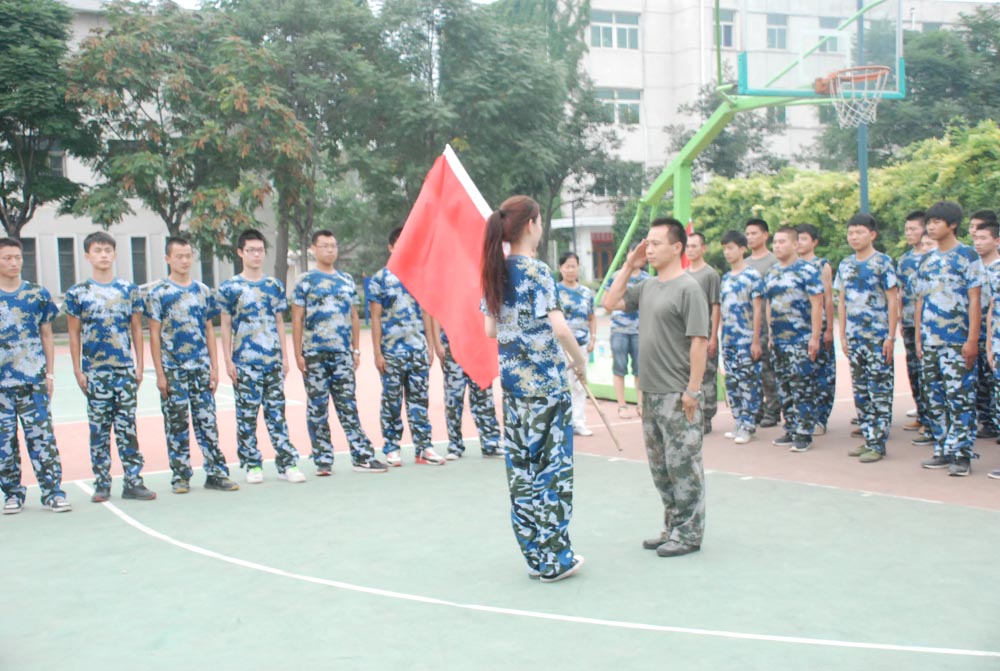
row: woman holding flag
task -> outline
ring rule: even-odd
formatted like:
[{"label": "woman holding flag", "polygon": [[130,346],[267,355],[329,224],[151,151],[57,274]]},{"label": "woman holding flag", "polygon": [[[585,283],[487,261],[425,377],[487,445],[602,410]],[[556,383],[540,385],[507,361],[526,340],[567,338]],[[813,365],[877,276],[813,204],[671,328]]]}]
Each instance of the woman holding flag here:
[{"label": "woman holding flag", "polygon": [[[574,373],[585,385],[586,359],[565,319],[557,299],[555,283],[548,267],[534,256],[543,232],[539,205],[527,196],[512,196],[506,200],[487,220],[482,266],[483,307],[487,335],[498,339],[504,419],[504,437],[513,529],[532,577],[551,583],[572,576],[583,565],[583,557],[574,554],[567,531],[572,512],[573,474],[573,434],[571,396],[566,385],[565,364],[559,345],[568,353]],[[510,244],[510,254],[505,259],[503,245]]]}]

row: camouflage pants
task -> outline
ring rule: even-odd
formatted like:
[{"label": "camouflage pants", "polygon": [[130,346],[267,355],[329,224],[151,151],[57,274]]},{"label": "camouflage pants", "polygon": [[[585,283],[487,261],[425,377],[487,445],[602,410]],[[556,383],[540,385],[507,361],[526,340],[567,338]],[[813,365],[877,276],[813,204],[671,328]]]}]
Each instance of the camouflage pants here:
[{"label": "camouflage pants", "polygon": [[817,373],[816,402],[816,424],[826,426],[832,413],[836,388],[836,352],[832,343],[828,348],[824,343],[818,352],[816,362]]},{"label": "camouflage pants", "polygon": [[976,402],[978,420],[984,431],[996,433],[998,429],[998,415],[1000,409],[993,405],[993,401],[995,394],[996,379],[989,365],[986,353],[986,343],[981,341],[977,361],[977,379]]},{"label": "camouflage pants", "polygon": [[426,449],[432,446],[431,439],[431,428],[428,416],[428,396],[429,366],[425,353],[415,352],[406,357],[385,356],[385,373],[381,376],[382,390],[380,420],[385,454],[399,450],[403,431],[402,406],[405,398],[410,433],[418,456]]},{"label": "camouflage pants", "polygon": [[927,405],[926,425],[934,441],[934,455],[954,455],[961,452],[969,456],[975,456],[973,447],[976,436],[975,407],[975,394],[977,374],[975,365],[972,369],[966,368],[960,345],[952,346],[924,347],[921,363],[921,382]]},{"label": "camouflage pants", "polygon": [[500,446],[500,432],[493,399],[492,388],[482,389],[472,381],[452,356],[450,349],[446,344],[445,349],[445,357],[442,363],[443,372],[447,430],[449,442],[448,451],[461,454],[465,449],[462,433],[462,416],[466,387],[469,391],[469,407],[480,437],[481,446],[483,453],[494,453]]},{"label": "camouflage pants", "polygon": [[914,326],[902,327],[902,332],[905,352],[908,378],[912,396],[917,409],[917,421],[922,425],[926,426],[926,402],[924,398],[920,378],[920,361],[916,354],[916,332]]},{"label": "camouflage pants", "polygon": [[712,420],[717,413],[718,405],[718,390],[717,386],[719,355],[717,351],[716,356],[708,356],[706,360],[706,364],[702,382],[701,390],[703,394],[702,408],[705,422]]},{"label": "camouflage pants", "polygon": [[164,422],[169,462],[173,482],[191,480],[192,472],[190,454],[189,411],[196,439],[204,458],[204,469],[207,476],[223,477],[229,474],[225,458],[219,447],[215,399],[211,389],[210,374],[208,370],[164,369],[170,389],[167,397],[160,400]]},{"label": "camouflage pants", "polygon": [[0,388],[0,487],[6,497],[14,497],[23,503],[27,490],[21,483],[21,467],[19,447],[17,436],[17,423],[20,418],[28,452],[41,492],[42,504],[48,503],[54,496],[66,496],[61,487],[62,471],[60,457],[55,441],[49,406],[49,396],[44,382],[33,384]]},{"label": "camouflage pants", "polygon": [[758,423],[765,418],[777,420],[781,418],[782,405],[780,399],[777,378],[773,367],[771,358],[768,354],[769,342],[767,331],[763,327],[760,339],[764,354],[761,359],[762,402],[758,411],[757,418]]},{"label": "camouflage pants", "polygon": [[694,420],[690,422],[682,409],[682,393],[660,394],[644,392],[642,421],[644,440],[652,479],[664,505],[664,531],[669,539],[688,545],[701,545],[705,526],[705,481],[702,457],[703,417],[700,408],[695,412]]},{"label": "camouflage pants", "polygon": [[572,516],[573,476],[573,433],[571,419],[571,400],[567,390],[552,397],[532,398],[518,398],[503,394],[504,428],[504,445],[507,451],[506,465],[511,504],[511,520],[515,536],[528,566],[544,575],[556,574],[572,565],[574,555],[567,529]]},{"label": "camouflage pants", "polygon": [[307,423],[312,449],[311,457],[317,466],[329,467],[333,464],[334,454],[329,423],[329,403],[332,398],[338,418],[346,436],[353,463],[364,463],[374,456],[374,450],[360,423],[356,402],[355,375],[352,353],[348,352],[338,352],[307,359],[307,366],[304,379],[307,396]]},{"label": "camouflage pants", "polygon": [[736,423],[736,428],[752,432],[756,430],[756,418],[760,407],[762,394],[761,379],[761,361],[753,361],[748,348],[722,348],[722,358],[726,373],[725,382],[731,410]]},{"label": "camouflage pants", "polygon": [[113,428],[118,452],[123,468],[125,487],[132,488],[144,484],[140,475],[144,461],[139,449],[136,431],[137,384],[134,371],[129,368],[106,368],[87,372],[87,410],[90,434],[90,453],[96,489],[110,490],[112,482],[110,471],[112,458],[110,450],[111,434]]},{"label": "camouflage pants", "polygon": [[893,363],[887,363],[883,354],[881,343],[865,340],[850,340],[848,346],[854,402],[859,420],[859,427],[864,437],[866,448],[884,454],[891,424],[894,383]]},{"label": "camouflage pants", "polygon": [[241,467],[249,468],[262,466],[262,455],[258,447],[256,434],[258,410],[262,405],[264,419],[272,445],[276,454],[276,466],[279,473],[284,473],[286,469],[296,465],[299,455],[290,442],[285,412],[284,377],[281,365],[266,369],[250,366],[237,368],[237,382],[234,389],[236,411],[238,454]]},{"label": "camouflage pants", "polygon": [[783,344],[771,343],[770,357],[777,383],[786,432],[793,435],[811,436],[814,430],[817,414],[816,405],[817,365],[809,358],[806,344]]}]

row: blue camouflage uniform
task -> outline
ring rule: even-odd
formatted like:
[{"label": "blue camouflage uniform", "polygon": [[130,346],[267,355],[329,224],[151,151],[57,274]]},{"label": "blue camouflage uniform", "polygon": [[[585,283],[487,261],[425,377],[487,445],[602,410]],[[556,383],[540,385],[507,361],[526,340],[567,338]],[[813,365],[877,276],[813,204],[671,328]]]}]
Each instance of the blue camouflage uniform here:
[{"label": "blue camouflage uniform", "polygon": [[442,330],[440,336],[444,351],[442,362],[444,385],[447,430],[449,441],[448,452],[460,455],[464,453],[465,447],[462,432],[462,415],[466,387],[469,391],[469,408],[480,436],[481,448],[484,455],[493,456],[500,450],[500,431],[493,398],[492,386],[482,390],[465,372],[453,357],[447,334]]},{"label": "blue camouflage uniform", "polygon": [[258,281],[250,281],[238,275],[222,283],[218,290],[218,301],[220,309],[232,318],[232,360],[237,372],[237,381],[234,389],[237,425],[237,441],[240,466],[248,469],[261,467],[262,455],[258,447],[256,432],[258,410],[263,405],[264,420],[276,455],[276,468],[280,474],[297,464],[299,456],[290,441],[285,412],[284,375],[281,342],[285,334],[278,331],[276,316],[287,310],[288,305],[283,284],[273,277],[266,277]]},{"label": "blue camouflage uniform", "polygon": [[993,400],[995,393],[996,380],[988,361],[986,344],[988,335],[988,322],[989,308],[993,295],[992,284],[989,280],[992,266],[1000,264],[1000,259],[985,267],[987,277],[982,285],[981,294],[982,317],[979,335],[979,347],[977,359],[977,384],[976,397],[977,417],[982,429],[978,436],[998,434],[998,416],[1000,409],[993,405]]},{"label": "blue camouflage uniform", "polygon": [[1000,259],[986,267],[986,274],[990,289],[991,300],[988,308],[992,316],[992,330],[987,334],[990,340],[993,356],[993,365],[992,370],[994,378],[993,393],[993,407],[1000,411]]},{"label": "blue camouflage uniform", "polygon": [[927,405],[927,426],[934,441],[934,455],[952,459],[956,456],[976,457],[973,448],[976,435],[975,395],[977,374],[976,367],[966,368],[961,349],[969,335],[969,291],[985,284],[985,272],[978,254],[969,246],[960,243],[948,252],[930,251],[920,266],[915,279],[915,294],[922,299],[920,334],[922,348],[921,381]]},{"label": "blue camouflage uniform", "polygon": [[765,297],[770,305],[770,356],[777,381],[786,433],[809,441],[816,424],[816,390],[818,371],[817,364],[808,357],[808,345],[811,335],[811,309],[810,296],[823,295],[824,289],[819,271],[812,265],[800,258],[785,268],[780,262],[772,266],[765,277]]},{"label": "blue camouflage uniform", "polygon": [[208,343],[206,323],[218,315],[218,307],[210,288],[198,281],[182,286],[163,278],[150,288],[145,299],[145,313],[148,319],[161,323],[161,363],[169,388],[168,395],[160,400],[173,483],[190,481],[192,474],[190,454],[189,412],[196,439],[204,457],[204,469],[208,477],[228,477],[229,471],[219,445],[215,399],[211,384],[209,347],[216,347],[215,342]]},{"label": "blue camouflage uniform", "polygon": [[[834,344],[826,345],[825,340],[821,339],[821,346],[816,358],[817,380],[816,424],[825,428],[831,415],[835,398],[836,382],[836,355]],[[820,273],[821,281],[824,268],[831,266],[827,259],[818,257],[805,261],[814,266]],[[824,292],[824,303],[822,313],[822,322],[821,333],[825,333],[828,327],[826,307],[826,298]]]},{"label": "blue camouflage uniform", "polygon": [[495,314],[503,395],[504,438],[513,530],[530,571],[537,571],[543,576],[554,576],[574,566],[574,555],[568,532],[572,511],[573,481],[573,432],[571,422],[571,399],[566,387],[564,359],[548,319],[548,313],[559,309],[555,285],[549,269],[542,261],[512,254],[507,259],[508,280],[500,315]]},{"label": "blue camouflage uniform", "polygon": [[892,259],[882,252],[875,252],[872,256],[862,261],[855,255],[845,258],[839,266],[833,289],[841,295],[841,309],[845,311],[846,347],[851,368],[851,375],[855,406],[867,449],[884,455],[892,417],[894,378],[892,361],[887,362],[883,353],[883,345],[887,339],[895,339],[889,331],[888,301],[885,293],[898,286]]},{"label": "blue camouflage uniform", "polygon": [[[558,300],[566,321],[578,344],[585,352],[590,340],[590,319],[594,312],[594,293],[590,288],[578,283],[576,288],[571,288],[559,282],[556,286]],[[567,366],[567,381],[571,391],[573,422],[575,427],[586,427],[586,412],[587,394],[582,384],[578,382],[571,366]]]},{"label": "blue camouflage uniform", "polygon": [[[638,311],[629,312],[621,310],[613,310],[611,316],[611,324],[610,341],[613,358],[613,375],[623,377],[630,373],[634,376],[638,376],[638,325],[639,315]],[[642,282],[650,277],[646,271],[642,270],[637,275],[630,275],[627,287],[631,287]],[[605,283],[605,289],[609,289],[620,270],[608,277]],[[627,366],[631,358],[631,371]]]},{"label": "blue camouflage uniform", "polygon": [[62,470],[59,453],[56,445],[50,411],[50,401],[45,378],[47,371],[41,336],[41,326],[51,322],[59,312],[49,292],[41,286],[26,281],[14,292],[0,291],[0,487],[7,499],[14,498],[23,504],[27,490],[21,483],[21,469],[17,430],[18,418],[24,432],[26,445],[41,492],[42,503],[47,504],[55,497],[66,497],[61,485]]},{"label": "blue camouflage uniform", "polygon": [[328,469],[333,464],[334,455],[329,424],[329,402],[332,398],[338,417],[347,439],[353,463],[357,465],[366,463],[374,457],[374,450],[360,423],[356,402],[355,373],[351,343],[352,333],[352,308],[356,308],[360,302],[355,283],[349,274],[336,270],[331,273],[314,270],[299,276],[292,297],[292,304],[304,309],[302,353],[306,361],[305,384],[308,399],[307,422],[312,448],[312,458],[319,469]]},{"label": "blue camouflage uniform", "polygon": [[751,433],[755,432],[757,417],[762,399],[761,360],[754,361],[750,351],[753,338],[753,300],[764,296],[764,282],[760,273],[748,265],[744,270],[738,273],[730,271],[723,276],[721,286],[721,354],[726,375],[725,382],[731,408],[738,430],[742,429]]},{"label": "blue camouflage uniform", "polygon": [[400,450],[400,442],[403,432],[402,405],[405,397],[410,432],[414,442],[415,453],[418,458],[426,448],[432,448],[430,423],[428,416],[428,389],[429,375],[428,346],[421,307],[395,274],[383,267],[370,278],[367,292],[368,302],[380,305],[382,309],[381,325],[382,329],[380,346],[385,362],[385,373],[381,375],[382,393],[380,418],[385,454]]},{"label": "blue camouflage uniform", "polygon": [[132,348],[132,322],[134,314],[141,314],[143,307],[138,287],[129,281],[117,278],[106,285],[91,279],[70,288],[66,294],[64,308],[66,314],[81,320],[81,362],[87,385],[86,393],[90,435],[90,454],[96,490],[110,490],[112,482],[110,474],[111,461],[110,444],[112,427],[115,433],[115,441],[123,468],[125,489],[131,489],[144,485],[140,474],[144,461],[139,449],[136,430],[137,384]]},{"label": "blue camouflage uniform", "polygon": [[920,362],[916,354],[916,336],[914,318],[914,314],[916,299],[914,292],[914,278],[925,255],[910,249],[899,258],[896,269],[897,281],[900,288],[901,314],[901,328],[906,356],[907,373],[911,391],[917,411],[917,420],[922,426],[926,426],[925,419],[926,410],[920,382]]}]

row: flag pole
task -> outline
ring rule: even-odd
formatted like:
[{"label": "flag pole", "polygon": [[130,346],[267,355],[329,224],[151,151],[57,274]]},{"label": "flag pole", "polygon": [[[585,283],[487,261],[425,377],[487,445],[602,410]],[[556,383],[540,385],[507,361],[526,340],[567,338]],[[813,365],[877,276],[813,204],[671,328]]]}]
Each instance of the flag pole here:
[{"label": "flag pole", "polygon": [[598,413],[610,436],[615,446],[619,452],[624,452],[615,433],[599,402],[587,384],[583,384],[581,381],[577,380],[575,384],[579,384],[583,387]]}]

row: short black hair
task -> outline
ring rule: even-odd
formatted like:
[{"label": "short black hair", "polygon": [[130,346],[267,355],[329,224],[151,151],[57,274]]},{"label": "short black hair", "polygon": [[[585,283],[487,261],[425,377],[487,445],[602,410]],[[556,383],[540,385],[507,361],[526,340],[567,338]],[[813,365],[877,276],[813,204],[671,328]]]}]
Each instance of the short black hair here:
[{"label": "short black hair", "polygon": [[11,247],[15,247],[18,249],[23,251],[23,245],[20,240],[8,237],[3,237],[5,238],[0,238],[0,248]]},{"label": "short black hair", "polygon": [[179,236],[171,236],[167,238],[165,245],[165,253],[168,257],[171,252],[171,248],[175,245],[192,247],[191,241],[185,237]]},{"label": "short black hair", "polygon": [[403,226],[398,226],[389,233],[388,240],[388,244],[394,246],[403,231]]},{"label": "short black hair", "polygon": [[754,226],[758,228],[765,233],[770,233],[769,227],[767,223],[764,219],[756,218],[751,218],[746,221],[744,225],[744,230],[750,226]]},{"label": "short black hair", "polygon": [[91,247],[95,244],[102,244],[111,246],[113,250],[116,249],[116,242],[113,236],[103,231],[98,231],[87,235],[84,239],[83,246],[85,252],[89,252]]},{"label": "short black hair", "polygon": [[315,245],[320,237],[331,237],[335,238],[334,232],[324,229],[314,231],[311,237],[311,244]]},{"label": "short black hair", "polygon": [[659,226],[667,226],[667,239],[671,244],[679,242],[682,244],[681,254],[686,250],[687,242],[687,234],[683,225],[676,219],[672,217],[660,217],[653,220],[650,224],[650,229]]},{"label": "short black hair", "polygon": [[570,250],[565,252],[561,254],[558,260],[558,265],[561,266],[566,263],[570,258],[575,258],[579,264],[579,257],[575,252]]},{"label": "short black hair", "polygon": [[936,219],[945,221],[948,225],[957,227],[961,222],[963,218],[963,209],[958,203],[951,201],[939,201],[928,208],[925,214],[927,220]]},{"label": "short black hair", "polygon": [[855,226],[863,226],[874,232],[877,232],[877,223],[874,217],[867,213],[857,213],[848,220],[847,225],[848,228]]},{"label": "short black hair", "polygon": [[266,250],[267,244],[265,236],[258,229],[246,229],[240,233],[237,239],[237,249],[241,250],[244,249],[246,241],[252,241],[250,240],[263,242]]},{"label": "short black hair", "polygon": [[796,241],[798,232],[795,226],[788,225],[781,225],[775,232],[775,236],[779,233],[785,233],[790,235],[794,241],[795,239]]},{"label": "short black hair", "polygon": [[993,239],[1000,237],[1000,224],[996,221],[984,220],[984,223],[980,224],[975,230],[978,231],[988,231]]},{"label": "short black hair", "polygon": [[919,209],[910,212],[906,216],[904,221],[917,221],[922,225],[920,226],[926,227],[926,214],[924,210]]},{"label": "short black hair", "polygon": [[797,234],[808,234],[812,240],[816,242],[820,241],[819,229],[815,225],[809,224],[801,224],[796,227]]},{"label": "short black hair", "polygon": [[989,209],[982,209],[974,212],[970,215],[970,221],[976,219],[986,222],[991,222],[998,223],[998,217],[996,211]]},{"label": "short black hair", "polygon": [[721,238],[721,243],[723,246],[729,244],[736,244],[738,247],[747,248],[747,240],[744,234],[735,230],[730,230],[723,234]]},{"label": "short black hair", "polygon": [[707,243],[705,236],[700,232],[693,232],[687,236],[688,241],[689,240],[694,237],[700,238],[701,244],[704,245]]}]

